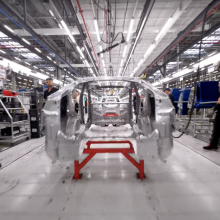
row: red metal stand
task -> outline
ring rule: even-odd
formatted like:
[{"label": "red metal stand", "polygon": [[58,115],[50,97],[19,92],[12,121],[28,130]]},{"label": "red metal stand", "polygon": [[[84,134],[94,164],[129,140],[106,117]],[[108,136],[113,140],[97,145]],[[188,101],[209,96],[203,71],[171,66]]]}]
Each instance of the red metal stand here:
[{"label": "red metal stand", "polygon": [[107,113],[102,116],[104,116],[108,117],[109,116],[118,116],[118,114],[114,113]]},{"label": "red metal stand", "polygon": [[[79,161],[77,160],[74,161],[75,169],[75,173],[73,179],[80,179],[82,175],[81,173],[80,175],[80,170],[92,159],[95,154],[100,153],[122,153],[135,167],[139,170],[138,177],[139,179],[143,179],[145,178],[144,171],[144,160],[140,160],[140,163],[139,163],[129,155],[132,153],[135,153],[134,150],[133,146],[131,142],[127,140],[123,140],[125,141],[89,141],[86,143],[87,147],[83,151],[84,154],[89,154],[79,165]],[[131,146],[128,148],[91,148],[89,147],[93,144],[128,144]]]}]

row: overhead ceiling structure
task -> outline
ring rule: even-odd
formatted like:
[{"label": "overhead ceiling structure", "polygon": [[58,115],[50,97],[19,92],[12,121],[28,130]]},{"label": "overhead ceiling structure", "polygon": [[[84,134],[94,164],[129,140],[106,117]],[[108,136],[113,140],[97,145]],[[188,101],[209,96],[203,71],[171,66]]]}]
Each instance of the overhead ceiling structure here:
[{"label": "overhead ceiling structure", "polygon": [[[111,50],[100,54],[99,59],[101,66],[101,71],[103,75],[123,76],[143,76],[147,73],[149,77],[159,69],[147,69],[162,52],[166,53],[167,48],[189,24],[197,22],[198,17],[207,7],[210,3],[210,8],[208,12],[215,8],[215,9],[205,26],[207,36],[213,31],[217,30],[219,18],[219,11],[218,7],[219,1],[203,0],[199,1],[195,0],[158,0],[114,1],[80,0],[80,4],[86,24],[97,54],[110,46],[121,42],[122,38],[122,33],[126,42],[119,45]],[[190,42],[192,47],[199,42],[201,33],[201,25],[190,31],[189,39],[183,37],[185,42],[180,42],[178,50],[181,51],[187,47],[190,49]],[[192,55],[188,49],[179,61],[180,69],[187,59],[192,59]],[[166,65],[167,70],[171,69],[177,66],[177,57]],[[156,64],[161,66],[173,55],[171,54]],[[84,28],[84,23],[79,13],[78,14],[79,19]],[[78,7],[78,1],[76,0],[74,6]],[[213,51],[210,47],[208,53]],[[175,47],[174,54],[177,51]]]},{"label": "overhead ceiling structure", "polygon": [[42,74],[53,77],[66,82],[73,80],[77,77],[95,76],[99,75],[99,71],[94,61],[89,47],[85,40],[86,37],[76,16],[75,11],[70,0],[66,1],[54,1],[50,0],[46,1],[21,1],[0,1],[0,55],[5,58],[11,60],[24,66],[30,68],[30,71],[34,71],[38,77]]},{"label": "overhead ceiling structure", "polygon": [[[218,50],[219,34],[219,6],[220,0],[123,0],[27,0],[0,0],[0,55],[5,58],[31,69],[35,74],[39,73],[54,77],[66,83],[70,82],[78,77],[99,76],[129,76],[144,77],[148,82],[153,82],[156,75],[160,76],[162,72],[167,75],[196,59],[201,32],[201,17],[209,4],[208,15],[206,20],[202,56],[206,56]],[[123,94],[124,88],[118,88],[119,94]],[[122,82],[117,82],[122,86],[127,86]],[[104,86],[110,86],[111,82]]]},{"label": "overhead ceiling structure", "polygon": [[[162,71],[162,77],[173,75],[177,71],[181,69],[186,67],[194,62],[198,61],[200,52],[202,60],[220,51],[218,46],[220,39],[219,32],[220,34],[220,25],[219,21],[220,17],[220,1],[213,1],[191,22],[190,22],[188,26],[180,32],[176,38],[169,44],[168,44],[164,50],[151,60],[151,62],[146,65],[144,70],[138,73],[140,76],[144,76],[150,81],[160,76]],[[202,29],[203,19],[204,21],[204,29],[202,34]],[[201,52],[199,49],[201,41]],[[206,16],[205,21],[204,19],[205,15]],[[153,73],[154,77],[151,77]]]}]

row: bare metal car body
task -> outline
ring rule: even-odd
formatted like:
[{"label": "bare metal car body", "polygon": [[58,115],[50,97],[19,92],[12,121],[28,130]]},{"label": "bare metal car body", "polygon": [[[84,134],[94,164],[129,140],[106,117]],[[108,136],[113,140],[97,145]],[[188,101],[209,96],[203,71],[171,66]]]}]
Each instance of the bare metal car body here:
[{"label": "bare metal car body", "polygon": [[[133,144],[135,149],[135,153],[134,157],[138,160],[148,158],[152,153],[152,157],[157,155],[163,161],[170,155],[173,145],[172,133],[175,122],[175,117],[174,108],[168,96],[140,78],[128,77],[93,77],[89,78],[82,78],[61,89],[49,97],[42,112],[43,120],[46,131],[46,140],[45,149],[47,153],[52,160],[71,161],[78,159],[85,147],[86,142],[90,140],[130,140]],[[91,103],[89,84],[98,81],[121,81],[130,83],[129,92],[129,100],[127,103],[119,102],[128,107],[124,107],[124,112],[118,116],[106,119],[102,112],[98,112],[96,106],[100,103]],[[136,92],[141,88],[145,98],[142,101],[142,109],[139,96],[137,92],[136,120],[133,118],[132,103],[132,91],[134,87]],[[80,110],[78,114],[75,111],[75,104],[71,94],[80,86],[82,87],[79,103]],[[84,91],[87,86],[88,92],[88,119],[85,123],[84,112],[82,105]],[[61,110],[62,101],[64,97],[68,100],[66,120],[66,124],[62,125],[63,120]],[[109,127],[103,128],[99,126],[106,122],[123,126],[113,127]]]}]

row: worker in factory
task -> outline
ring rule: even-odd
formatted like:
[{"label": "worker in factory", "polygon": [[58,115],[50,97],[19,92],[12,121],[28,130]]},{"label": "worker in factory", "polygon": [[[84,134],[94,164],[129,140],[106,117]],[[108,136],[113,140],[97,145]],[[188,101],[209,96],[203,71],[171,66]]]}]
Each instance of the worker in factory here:
[{"label": "worker in factory", "polygon": [[164,92],[168,95],[174,107],[174,98],[172,94],[171,93],[169,88],[165,88]]},{"label": "worker in factory", "polygon": [[51,78],[47,78],[46,80],[46,84],[48,87],[48,88],[44,93],[44,99],[47,100],[48,96],[56,92],[57,91],[59,90],[53,86],[53,79]]},{"label": "worker in factory", "polygon": [[74,91],[73,100],[74,98],[75,106],[75,112],[78,113],[79,109],[79,100],[78,91]]},{"label": "worker in factory", "polygon": [[213,109],[216,114],[215,117],[213,124],[213,129],[211,138],[210,143],[208,146],[203,147],[203,149],[208,150],[218,150],[218,145],[220,137],[220,98],[219,96],[217,104],[215,105],[214,109]]}]

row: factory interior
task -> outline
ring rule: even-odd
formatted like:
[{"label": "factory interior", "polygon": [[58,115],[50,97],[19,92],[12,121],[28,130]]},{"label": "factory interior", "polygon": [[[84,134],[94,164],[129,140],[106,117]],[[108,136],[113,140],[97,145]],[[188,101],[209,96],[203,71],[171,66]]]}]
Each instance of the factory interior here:
[{"label": "factory interior", "polygon": [[220,0],[0,0],[0,220],[111,220],[220,220],[220,85]]}]

